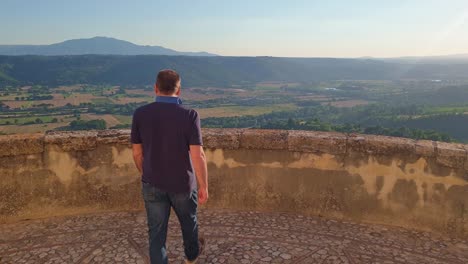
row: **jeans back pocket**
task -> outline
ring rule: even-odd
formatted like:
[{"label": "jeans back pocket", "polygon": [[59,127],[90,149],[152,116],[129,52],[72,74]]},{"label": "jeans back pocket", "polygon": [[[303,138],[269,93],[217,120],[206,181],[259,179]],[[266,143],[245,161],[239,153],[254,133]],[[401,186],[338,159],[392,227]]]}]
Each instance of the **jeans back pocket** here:
[{"label": "jeans back pocket", "polygon": [[142,191],[143,199],[146,201],[153,202],[162,200],[164,193],[161,192],[155,187],[150,184],[143,182],[142,185]]}]

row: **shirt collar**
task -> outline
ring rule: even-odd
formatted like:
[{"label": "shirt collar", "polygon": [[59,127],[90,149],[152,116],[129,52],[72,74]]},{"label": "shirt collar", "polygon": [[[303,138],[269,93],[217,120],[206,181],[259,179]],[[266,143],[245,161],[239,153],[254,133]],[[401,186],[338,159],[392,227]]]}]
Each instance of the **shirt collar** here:
[{"label": "shirt collar", "polygon": [[166,96],[156,96],[155,101],[156,102],[168,103],[177,104],[182,104],[182,100],[178,97]]}]

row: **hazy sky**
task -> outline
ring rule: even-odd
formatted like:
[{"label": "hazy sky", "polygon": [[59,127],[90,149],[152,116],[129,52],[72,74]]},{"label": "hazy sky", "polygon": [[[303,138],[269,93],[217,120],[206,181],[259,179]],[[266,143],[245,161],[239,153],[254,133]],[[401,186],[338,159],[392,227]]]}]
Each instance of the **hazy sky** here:
[{"label": "hazy sky", "polygon": [[319,57],[352,57],[369,56],[390,57],[394,56],[468,53],[468,0],[244,0],[107,0],[0,0],[0,44],[50,44],[68,39],[101,36],[113,37],[144,45],[158,45],[182,51],[206,51],[222,55]]}]

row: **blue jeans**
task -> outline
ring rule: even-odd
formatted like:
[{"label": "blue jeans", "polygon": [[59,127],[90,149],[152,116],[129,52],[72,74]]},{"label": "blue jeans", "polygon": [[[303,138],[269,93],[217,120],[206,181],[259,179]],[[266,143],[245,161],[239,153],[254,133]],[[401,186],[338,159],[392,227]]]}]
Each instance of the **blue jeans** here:
[{"label": "blue jeans", "polygon": [[168,259],[166,249],[166,242],[169,216],[172,207],[177,216],[181,226],[186,258],[190,261],[195,260],[199,254],[199,248],[198,229],[197,216],[198,196],[197,189],[189,193],[168,193],[158,189],[150,184],[142,182],[142,192],[145,204],[147,215],[147,219],[149,231],[149,247],[150,259],[152,264],[168,264]]}]

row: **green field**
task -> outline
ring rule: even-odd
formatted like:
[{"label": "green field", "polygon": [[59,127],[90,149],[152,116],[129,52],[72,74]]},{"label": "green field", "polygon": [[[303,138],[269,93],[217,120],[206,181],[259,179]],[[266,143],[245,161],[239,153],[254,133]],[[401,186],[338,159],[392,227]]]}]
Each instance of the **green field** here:
[{"label": "green field", "polygon": [[91,99],[91,102],[95,104],[111,104],[114,102],[111,99],[107,98],[95,98]]},{"label": "green field", "polygon": [[8,121],[11,125],[16,124],[22,124],[30,122],[35,122],[37,118],[38,119],[39,119],[44,123],[49,123],[51,122],[53,118],[62,119],[63,119],[63,116],[31,116],[27,117],[16,117],[2,118],[0,121],[0,125],[6,125]]},{"label": "green field", "polygon": [[211,108],[201,108],[195,109],[200,113],[201,118],[212,117],[222,117],[237,116],[252,115],[254,116],[273,112],[274,111],[289,111],[297,109],[297,106],[293,104],[276,104],[278,105],[264,106],[223,106]]},{"label": "green field", "polygon": [[132,120],[132,116],[118,115],[114,115],[115,118],[119,120],[121,124],[131,124]]},{"label": "green field", "polygon": [[427,114],[442,114],[461,113],[467,113],[468,111],[468,106],[441,106],[439,107],[434,107],[427,110]]}]

